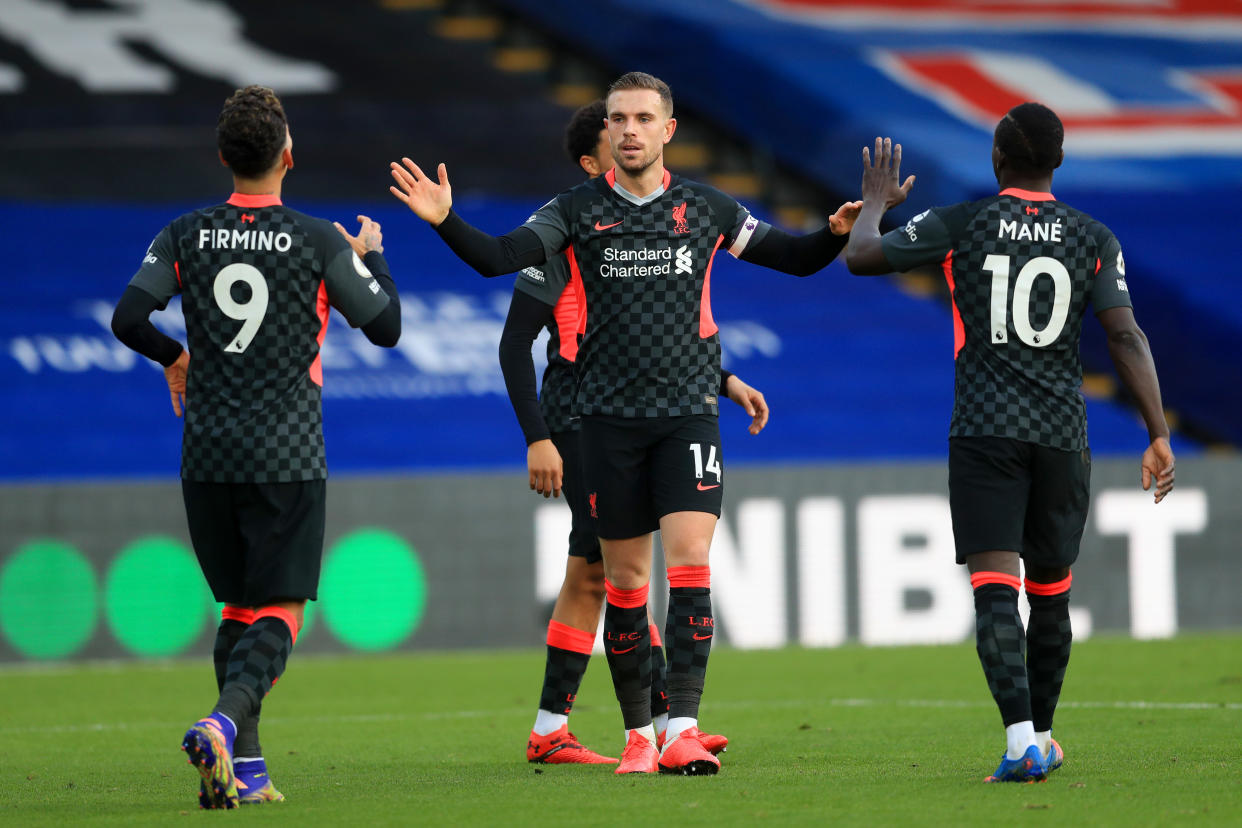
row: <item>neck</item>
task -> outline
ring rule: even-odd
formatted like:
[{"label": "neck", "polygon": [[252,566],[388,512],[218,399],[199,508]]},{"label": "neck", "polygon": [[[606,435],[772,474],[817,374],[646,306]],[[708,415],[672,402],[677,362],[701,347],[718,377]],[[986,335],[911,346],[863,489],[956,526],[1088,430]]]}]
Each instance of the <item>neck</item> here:
[{"label": "neck", "polygon": [[614,168],[616,182],[627,191],[640,198],[648,195],[662,186],[665,172],[661,158],[637,174],[633,174],[626,171],[619,165]]},{"label": "neck", "polygon": [[244,178],[234,175],[234,191],[239,194],[250,195],[270,195],[280,198],[284,174],[283,167],[279,173],[272,173],[257,179]]},{"label": "neck", "polygon": [[1052,175],[1022,175],[1007,173],[1000,176],[998,183],[1001,190],[1014,188],[1034,192],[1052,192]]}]

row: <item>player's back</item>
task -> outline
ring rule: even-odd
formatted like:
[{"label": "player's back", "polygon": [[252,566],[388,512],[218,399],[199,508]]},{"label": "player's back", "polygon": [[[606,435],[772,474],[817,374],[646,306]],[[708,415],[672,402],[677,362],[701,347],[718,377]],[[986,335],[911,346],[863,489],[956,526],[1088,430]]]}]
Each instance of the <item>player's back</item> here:
[{"label": "player's back", "polygon": [[1097,310],[1125,303],[1115,296],[1125,292],[1124,266],[1116,239],[1102,223],[1046,194],[1010,189],[992,197],[935,211],[948,233],[951,245],[943,266],[952,291],[957,324],[955,399],[951,436],[1007,436],[1066,451],[1086,448],[1085,408],[1080,392],[1082,373],[1079,351],[1081,326],[1088,307],[1094,300]]},{"label": "player's back", "polygon": [[328,222],[291,210],[272,197],[235,195],[229,202],[183,215],[166,228],[184,313],[191,364],[188,379],[182,476],[187,479],[226,482],[286,482],[327,476],[322,434],[320,346],[328,325],[329,301],[325,273],[350,269],[343,256],[353,259],[351,278],[369,280],[363,295],[383,293],[348,245]]}]

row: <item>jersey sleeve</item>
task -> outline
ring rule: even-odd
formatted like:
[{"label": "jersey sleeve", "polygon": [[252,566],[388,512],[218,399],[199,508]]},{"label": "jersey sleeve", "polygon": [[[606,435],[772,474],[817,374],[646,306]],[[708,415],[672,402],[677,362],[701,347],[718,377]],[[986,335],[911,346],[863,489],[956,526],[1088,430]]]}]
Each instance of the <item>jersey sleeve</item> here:
[{"label": "jersey sleeve", "polygon": [[881,236],[882,250],[889,265],[896,271],[907,271],[921,266],[941,263],[953,246],[953,236],[950,229],[951,219],[946,208],[932,208],[911,218],[903,227],[896,228]]},{"label": "jersey sleeve", "polygon": [[158,300],[160,309],[164,308],[172,297],[181,292],[175,240],[171,224],[162,230],[151,243],[138,270],[132,278],[129,284],[146,292]]},{"label": "jersey sleeve", "polygon": [[328,225],[330,232],[321,229],[319,242],[325,246],[325,259],[324,282],[330,304],[339,310],[352,327],[360,327],[374,320],[388,304],[389,298],[371,272],[345,239]]},{"label": "jersey sleeve", "polygon": [[515,289],[520,291],[549,306],[555,306],[568,283],[570,274],[565,255],[558,255],[539,267],[529,267],[519,272],[515,281]]},{"label": "jersey sleeve", "polygon": [[1115,307],[1133,307],[1125,277],[1125,265],[1120,243],[1112,232],[1097,222],[1093,228],[1097,243],[1098,257],[1098,266],[1092,290],[1092,304],[1096,313]]},{"label": "jersey sleeve", "polygon": [[748,248],[759,243],[767,234],[771,227],[768,223],[755,218],[748,209],[730,198],[731,204],[726,207],[726,214],[730,219],[724,225],[729,228],[724,234],[723,247],[736,258],[740,258]]},{"label": "jersey sleeve", "polygon": [[539,238],[543,246],[547,260],[550,260],[569,246],[571,239],[569,206],[571,198],[571,193],[562,193],[548,202],[531,215],[523,226],[533,231]]}]

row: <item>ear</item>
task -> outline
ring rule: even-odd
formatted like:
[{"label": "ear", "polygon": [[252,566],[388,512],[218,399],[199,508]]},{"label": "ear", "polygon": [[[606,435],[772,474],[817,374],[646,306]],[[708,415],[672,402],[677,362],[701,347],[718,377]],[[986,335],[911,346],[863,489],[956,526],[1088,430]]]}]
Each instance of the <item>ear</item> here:
[{"label": "ear", "polygon": [[1053,168],[1055,169],[1060,167],[1064,160],[1064,150],[1061,150],[1057,161]]},{"label": "ear", "polygon": [[292,153],[291,146],[286,146],[284,150],[282,150],[281,159],[282,165],[288,170],[292,170],[294,167],[294,163]]},{"label": "ear", "polygon": [[223,157],[222,152],[217,151],[218,157],[220,161],[221,165],[227,168],[229,166]]},{"label": "ear", "polygon": [[677,126],[677,122],[675,118],[669,118],[666,124],[663,142],[668,143],[674,135]]},{"label": "ear", "polygon": [[579,163],[582,169],[591,177],[596,177],[602,172],[600,165],[596,158],[592,155],[582,155],[579,159]]}]

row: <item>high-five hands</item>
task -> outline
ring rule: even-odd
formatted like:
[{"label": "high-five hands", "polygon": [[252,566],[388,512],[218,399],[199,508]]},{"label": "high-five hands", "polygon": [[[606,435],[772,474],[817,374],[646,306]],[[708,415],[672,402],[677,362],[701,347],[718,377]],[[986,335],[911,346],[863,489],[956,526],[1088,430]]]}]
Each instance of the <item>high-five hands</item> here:
[{"label": "high-five hands", "polygon": [[862,182],[862,193],[864,201],[883,200],[886,210],[904,202],[913,184],[916,176],[910,175],[904,182],[899,184],[902,149],[901,144],[893,145],[891,139],[877,137],[875,144],[875,162],[873,166],[869,149],[863,148],[863,160],[864,170]]},{"label": "high-five hands", "polygon": [[407,206],[417,215],[434,226],[438,226],[448,214],[452,206],[451,187],[448,180],[446,166],[442,163],[437,167],[438,182],[432,181],[409,157],[403,157],[401,163],[394,162],[390,164],[392,176],[396,182],[396,186],[390,186],[390,192]]}]

